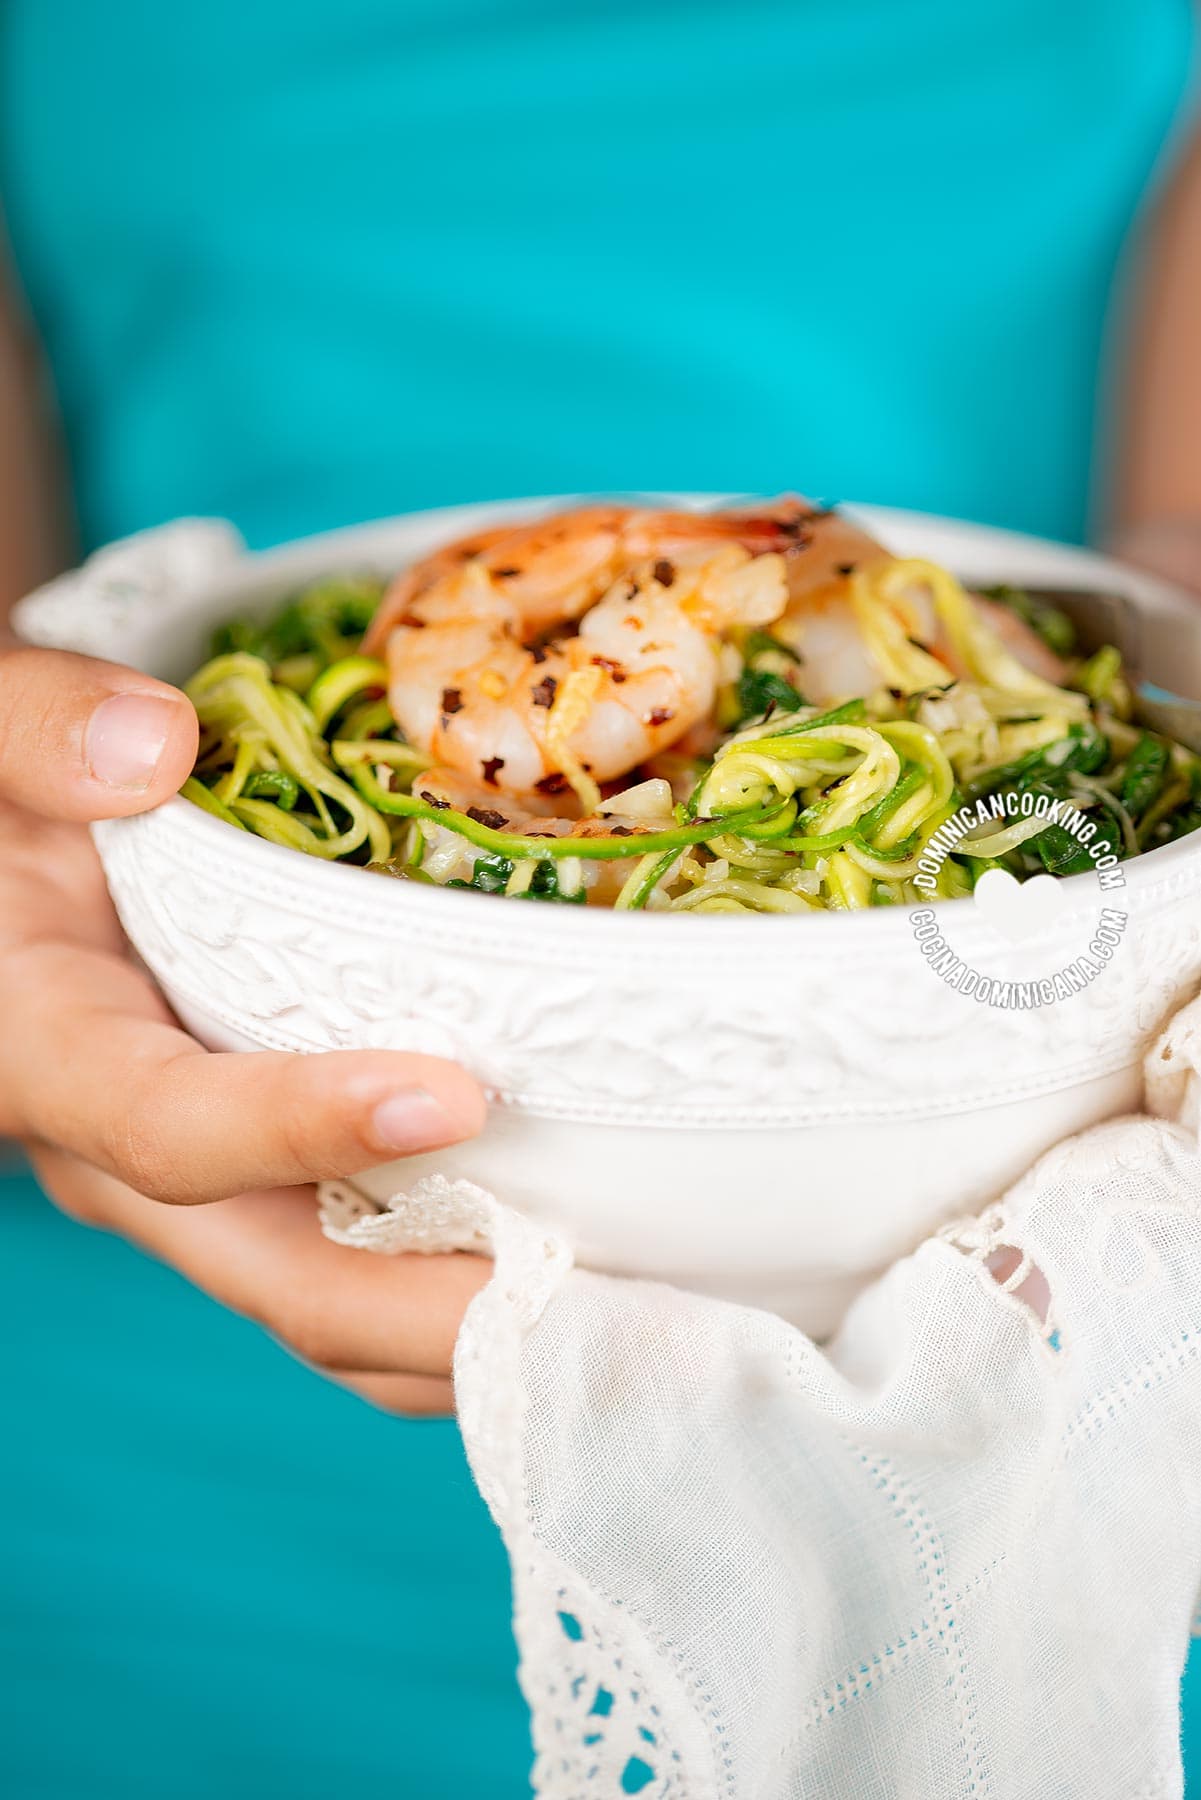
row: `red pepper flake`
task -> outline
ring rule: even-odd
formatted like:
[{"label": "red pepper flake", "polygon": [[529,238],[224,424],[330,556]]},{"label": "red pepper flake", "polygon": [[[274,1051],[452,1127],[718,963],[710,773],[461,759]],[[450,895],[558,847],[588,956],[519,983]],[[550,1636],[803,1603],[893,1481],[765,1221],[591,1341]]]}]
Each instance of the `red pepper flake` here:
[{"label": "red pepper flake", "polygon": [[444,715],[452,715],[460,711],[463,704],[461,690],[455,687],[447,687],[442,690],[441,701],[441,709]]},{"label": "red pepper flake", "polygon": [[657,583],[664,588],[670,588],[674,582],[675,576],[674,566],[669,560],[661,559],[654,564],[652,573]]},{"label": "red pepper flake", "polygon": [[636,615],[628,615],[623,619],[623,624],[628,628],[635,630],[642,630],[642,622]]},{"label": "red pepper flake", "polygon": [[566,777],[560,772],[555,772],[544,777],[535,783],[536,790],[547,795],[554,795],[562,792],[569,786]]},{"label": "red pepper flake", "polygon": [[554,677],[548,675],[530,689],[532,702],[537,707],[549,708],[553,705],[558,683]]},{"label": "red pepper flake", "polygon": [[494,579],[506,580],[518,576],[522,573],[521,567],[513,566],[492,569],[491,573]]},{"label": "red pepper flake", "polygon": [[661,726],[671,721],[675,715],[672,709],[660,707],[656,707],[651,710],[647,718],[647,723],[653,727]]},{"label": "red pepper flake", "polygon": [[774,537],[777,543],[781,537],[793,540],[789,548],[791,553],[808,547],[813,541],[816,523],[830,514],[833,508],[815,508],[795,511],[791,516],[783,518],[763,518],[746,521],[746,536],[753,536],[756,531],[762,531],[769,538]]},{"label": "red pepper flake", "polygon": [[447,800],[427,792],[422,792],[417,797],[436,810],[449,810],[451,803]]},{"label": "red pepper flake", "polygon": [[495,810],[472,806],[467,809],[466,816],[476,822],[492,830],[503,830],[508,823],[506,816]]},{"label": "red pepper flake", "polygon": [[546,649],[538,644],[534,644],[530,650],[531,658],[535,664],[541,664],[546,660],[547,654]]},{"label": "red pepper flake", "polygon": [[633,828],[622,825],[615,825],[610,828],[609,835],[616,837],[626,837],[634,835]]},{"label": "red pepper flake", "polygon": [[627,680],[627,673],[619,662],[597,655],[591,658],[592,664],[608,672],[614,683],[619,685]]},{"label": "red pepper flake", "polygon": [[627,598],[632,599],[636,597],[641,590],[638,582],[634,578],[629,578],[627,588]]},{"label": "red pepper flake", "polygon": [[837,572],[844,577],[850,577],[855,573],[857,566],[854,562],[848,562],[837,565]]},{"label": "red pepper flake", "polygon": [[416,630],[424,629],[426,626],[426,621],[410,613],[402,616],[399,622],[400,625],[409,629]]},{"label": "red pepper flake", "polygon": [[496,778],[498,771],[505,766],[505,759],[498,757],[493,757],[482,762],[482,771],[485,782],[490,785],[497,785]]}]

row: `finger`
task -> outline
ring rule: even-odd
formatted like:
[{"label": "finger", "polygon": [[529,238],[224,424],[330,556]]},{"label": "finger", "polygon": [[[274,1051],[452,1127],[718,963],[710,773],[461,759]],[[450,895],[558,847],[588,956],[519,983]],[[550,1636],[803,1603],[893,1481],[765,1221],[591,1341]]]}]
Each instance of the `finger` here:
[{"label": "finger", "polygon": [[433,1150],[478,1134],[486,1118],[484,1095],[470,1074],[443,1059],[392,1051],[339,1051],[310,1056],[268,1051],[224,1055],[205,1051],[170,1021],[162,1003],[132,967],[90,948],[38,944],[0,962],[5,1028],[0,1034],[0,1092],[6,1100],[0,1130],[62,1146],[155,1199],[187,1204],[229,1197],[250,1188],[276,1187],[354,1172],[399,1157]]},{"label": "finger", "polygon": [[198,728],[194,710],[180,691],[119,665],[48,650],[19,648],[0,651],[0,796],[47,817],[80,821],[127,815],[154,806],[176,792],[190,772],[197,750]]},{"label": "finger", "polygon": [[0,800],[0,955],[8,949],[55,938],[62,942],[76,942],[125,956],[125,942],[106,887],[99,859],[87,828],[79,824],[47,820]]},{"label": "finger", "polygon": [[454,1410],[454,1390],[451,1380],[431,1377],[404,1376],[376,1373],[349,1374],[346,1370],[326,1369],[316,1371],[381,1411],[408,1418],[453,1416]]},{"label": "finger", "polygon": [[263,1325],[307,1362],[354,1376],[409,1375],[448,1380],[457,1333],[466,1307],[490,1277],[492,1264],[467,1254],[378,1256],[332,1244],[321,1232],[312,1188],[245,1194],[203,1209],[170,1209],[138,1195],[112,1177],[58,1151],[34,1150],[33,1165],[47,1191],[68,1213],[132,1239],[222,1303]]}]

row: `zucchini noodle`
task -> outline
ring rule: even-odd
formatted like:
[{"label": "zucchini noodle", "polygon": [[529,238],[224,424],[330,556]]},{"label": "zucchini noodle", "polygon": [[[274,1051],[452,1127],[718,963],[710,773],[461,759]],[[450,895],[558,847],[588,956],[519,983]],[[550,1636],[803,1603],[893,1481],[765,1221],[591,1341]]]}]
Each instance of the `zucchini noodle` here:
[{"label": "zucchini noodle", "polygon": [[[819,708],[804,701],[804,664],[784,642],[761,630],[730,632],[720,651],[723,680],[713,717],[716,745],[704,757],[676,748],[603,791],[566,747],[577,713],[591,704],[585,672],[550,710],[548,738],[563,779],[563,817],[549,817],[500,792],[485,805],[461,803],[424,752],[403,739],[387,704],[388,668],[359,648],[384,584],[354,576],[327,579],[291,600],[265,627],[237,619],[219,632],[212,656],[186,686],[201,722],[200,750],[183,796],[227,824],[307,854],[365,865],[396,878],[547,902],[605,904],[620,910],[792,914],[929,900],[912,882],[927,843],[959,808],[1005,792],[1070,801],[1095,824],[1093,842],[1123,859],[1201,827],[1201,758],[1134,721],[1129,685],[1115,649],[1069,661],[1062,687],[1024,667],[950,573],[922,560],[884,558],[847,571],[847,601],[882,682],[877,690]],[[960,838],[940,862],[934,897],[968,895],[984,869],[1067,874],[1095,865],[1077,839],[1041,815],[992,820]],[[1060,654],[1071,649],[1066,620],[1010,588],[993,594]],[[928,595],[947,660],[918,642],[913,593]]]}]

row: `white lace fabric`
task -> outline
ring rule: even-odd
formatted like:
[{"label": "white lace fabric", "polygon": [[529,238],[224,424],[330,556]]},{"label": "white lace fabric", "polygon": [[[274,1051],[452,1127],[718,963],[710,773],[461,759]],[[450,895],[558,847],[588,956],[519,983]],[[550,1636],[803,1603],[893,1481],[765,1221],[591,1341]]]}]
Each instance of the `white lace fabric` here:
[{"label": "white lace fabric", "polygon": [[[572,1271],[568,1251],[475,1187],[436,1182],[380,1211],[340,1183],[322,1196],[330,1234],[380,1250],[490,1247],[497,1274],[472,1305],[458,1341],[456,1389],[467,1453],[511,1555],[522,1684],[533,1714],[536,1793],[548,1800],[809,1800],[1151,1800],[1180,1795],[1179,1684],[1201,1571],[1201,1001],[1182,1012],[1147,1060],[1147,1115],[1115,1121],[1059,1146],[991,1210],[928,1241],[857,1299],[833,1342],[821,1348],[772,1315],[648,1283]],[[1015,1292],[1034,1268],[1046,1279],[1052,1308],[1044,1319]],[[986,1260],[1005,1245],[1022,1258],[1003,1288]]]}]

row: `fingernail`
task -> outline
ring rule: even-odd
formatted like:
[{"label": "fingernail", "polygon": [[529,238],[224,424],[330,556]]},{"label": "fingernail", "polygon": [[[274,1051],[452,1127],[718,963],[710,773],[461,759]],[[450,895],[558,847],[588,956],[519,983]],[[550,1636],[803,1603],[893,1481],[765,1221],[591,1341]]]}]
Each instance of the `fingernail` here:
[{"label": "fingernail", "polygon": [[144,791],[152,780],[166,744],[176,709],[174,702],[143,694],[116,694],[103,701],[93,713],[87,727],[84,744],[85,757],[92,776],[104,785],[128,791]]},{"label": "fingernail", "polygon": [[459,1140],[463,1133],[451,1114],[425,1088],[413,1087],[396,1091],[377,1106],[372,1117],[373,1134],[382,1147],[400,1152],[414,1153],[439,1147]]}]

